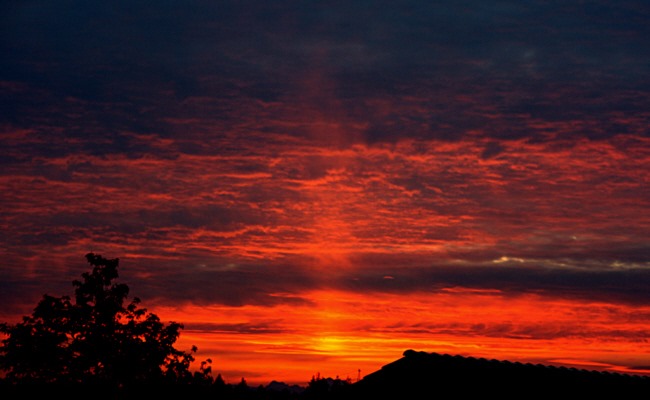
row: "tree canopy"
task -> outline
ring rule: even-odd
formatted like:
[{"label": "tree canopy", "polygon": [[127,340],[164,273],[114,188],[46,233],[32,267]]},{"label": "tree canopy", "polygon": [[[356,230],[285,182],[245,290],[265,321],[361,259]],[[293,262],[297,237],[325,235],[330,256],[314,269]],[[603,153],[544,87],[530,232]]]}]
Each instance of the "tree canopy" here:
[{"label": "tree canopy", "polygon": [[[65,296],[55,297],[44,295],[30,316],[24,316],[21,322],[14,324],[0,323],[0,331],[6,335],[0,347],[0,369],[5,370],[5,379],[10,382],[23,383],[102,384],[119,388],[140,382],[152,383],[157,382],[186,383],[194,377],[188,368],[194,360],[195,346],[189,353],[173,347],[183,327],[180,323],[172,322],[165,324],[155,315],[140,306],[140,299],[135,297],[128,301],[129,287],[125,284],[117,283],[119,259],[107,259],[89,252],[85,257],[93,270],[82,274],[82,279],[73,281],[74,297]],[[210,368],[203,363],[200,370],[203,375],[210,374]]]}]

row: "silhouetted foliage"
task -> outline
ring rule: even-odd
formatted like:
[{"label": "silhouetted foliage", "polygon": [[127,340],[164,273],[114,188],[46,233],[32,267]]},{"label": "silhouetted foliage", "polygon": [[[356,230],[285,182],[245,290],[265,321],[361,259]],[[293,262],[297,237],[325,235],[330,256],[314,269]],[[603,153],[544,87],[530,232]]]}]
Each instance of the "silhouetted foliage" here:
[{"label": "silhouetted foliage", "polygon": [[318,399],[335,398],[345,390],[351,383],[351,379],[341,380],[338,376],[334,379],[330,378],[324,378],[319,375],[312,377],[304,393],[304,397],[308,399]]},{"label": "silhouetted foliage", "polygon": [[10,383],[51,384],[89,384],[120,388],[142,382],[152,383],[157,382],[188,383],[194,380],[211,383],[211,360],[207,361],[194,376],[188,368],[194,359],[195,346],[189,353],[173,348],[183,326],[174,322],[165,324],[154,314],[140,307],[140,300],[136,297],[127,303],[128,285],[113,282],[118,278],[118,259],[106,259],[90,252],[85,257],[92,267],[92,272],[82,274],[82,280],[73,280],[74,298],[43,296],[31,315],[14,325],[0,324],[0,332],[7,335],[0,348],[0,368],[6,372],[6,381]]}]

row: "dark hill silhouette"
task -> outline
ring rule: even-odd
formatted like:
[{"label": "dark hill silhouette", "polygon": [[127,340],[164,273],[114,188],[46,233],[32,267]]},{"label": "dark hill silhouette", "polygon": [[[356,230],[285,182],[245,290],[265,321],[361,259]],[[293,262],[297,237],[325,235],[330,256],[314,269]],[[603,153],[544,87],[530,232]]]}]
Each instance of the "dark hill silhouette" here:
[{"label": "dark hill silhouette", "polygon": [[503,361],[420,352],[406,350],[402,358],[384,366],[379,370],[368,375],[358,382],[350,386],[350,390],[345,396],[349,398],[435,398],[447,393],[456,398],[469,398],[469,396],[494,396],[498,398],[526,398],[532,394],[557,398],[595,396],[599,399],[609,395],[615,398],[625,398],[650,393],[650,377],[594,371],[571,368]]}]

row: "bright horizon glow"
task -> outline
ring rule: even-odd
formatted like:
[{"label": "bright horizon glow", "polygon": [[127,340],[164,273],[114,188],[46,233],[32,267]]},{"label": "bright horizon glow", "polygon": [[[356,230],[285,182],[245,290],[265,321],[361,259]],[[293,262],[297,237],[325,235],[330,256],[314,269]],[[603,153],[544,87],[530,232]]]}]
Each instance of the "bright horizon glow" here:
[{"label": "bright horizon glow", "polygon": [[[196,344],[199,348],[197,359],[212,358],[214,374],[221,373],[228,383],[236,383],[243,375],[249,383],[264,384],[274,380],[303,385],[314,375],[356,379],[358,368],[365,375],[399,358],[406,349],[505,360],[560,365],[627,373],[649,373],[649,370],[631,370],[615,362],[624,360],[642,363],[649,361],[647,357],[633,356],[647,345],[644,340],[644,323],[630,322],[630,313],[650,313],[650,307],[630,309],[605,303],[586,304],[577,301],[555,300],[533,295],[512,297],[505,297],[499,293],[453,290],[444,292],[412,294],[408,302],[396,295],[376,294],[370,297],[348,293],[323,291],[311,293],[308,297],[316,305],[301,307],[207,307],[187,306],[179,309],[159,308],[160,316],[170,320],[185,321],[187,329],[183,331],[179,345],[186,347]],[[630,338],[613,341],[608,335],[625,330]],[[206,330],[192,329],[203,324]]]}]

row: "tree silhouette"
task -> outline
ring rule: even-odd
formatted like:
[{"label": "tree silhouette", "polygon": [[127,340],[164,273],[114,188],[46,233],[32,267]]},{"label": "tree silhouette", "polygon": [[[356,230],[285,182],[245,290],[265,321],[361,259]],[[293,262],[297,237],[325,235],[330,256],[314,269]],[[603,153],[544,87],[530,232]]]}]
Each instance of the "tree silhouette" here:
[{"label": "tree silhouette", "polygon": [[307,399],[314,399],[341,398],[346,393],[345,391],[352,382],[350,378],[343,380],[337,376],[335,379],[321,377],[319,372],[316,376],[313,376],[304,393],[304,397]]},{"label": "tree silhouette", "polygon": [[[127,305],[128,285],[113,282],[118,278],[118,259],[106,259],[90,252],[85,256],[92,268],[91,273],[82,273],[82,280],[74,280],[74,300],[67,296],[55,297],[45,295],[35,308],[32,315],[23,317],[23,321],[13,325],[0,323],[0,331],[7,336],[0,347],[0,368],[6,372],[6,381],[21,383],[99,384],[119,388],[138,383],[170,382],[175,383],[186,383],[193,378],[189,370],[196,347],[190,353],[175,349],[174,345],[183,326],[178,323],[172,322],[166,325],[154,314],[139,306],[140,301],[136,296]],[[202,377],[209,377],[209,367],[204,365],[201,369]]]}]

